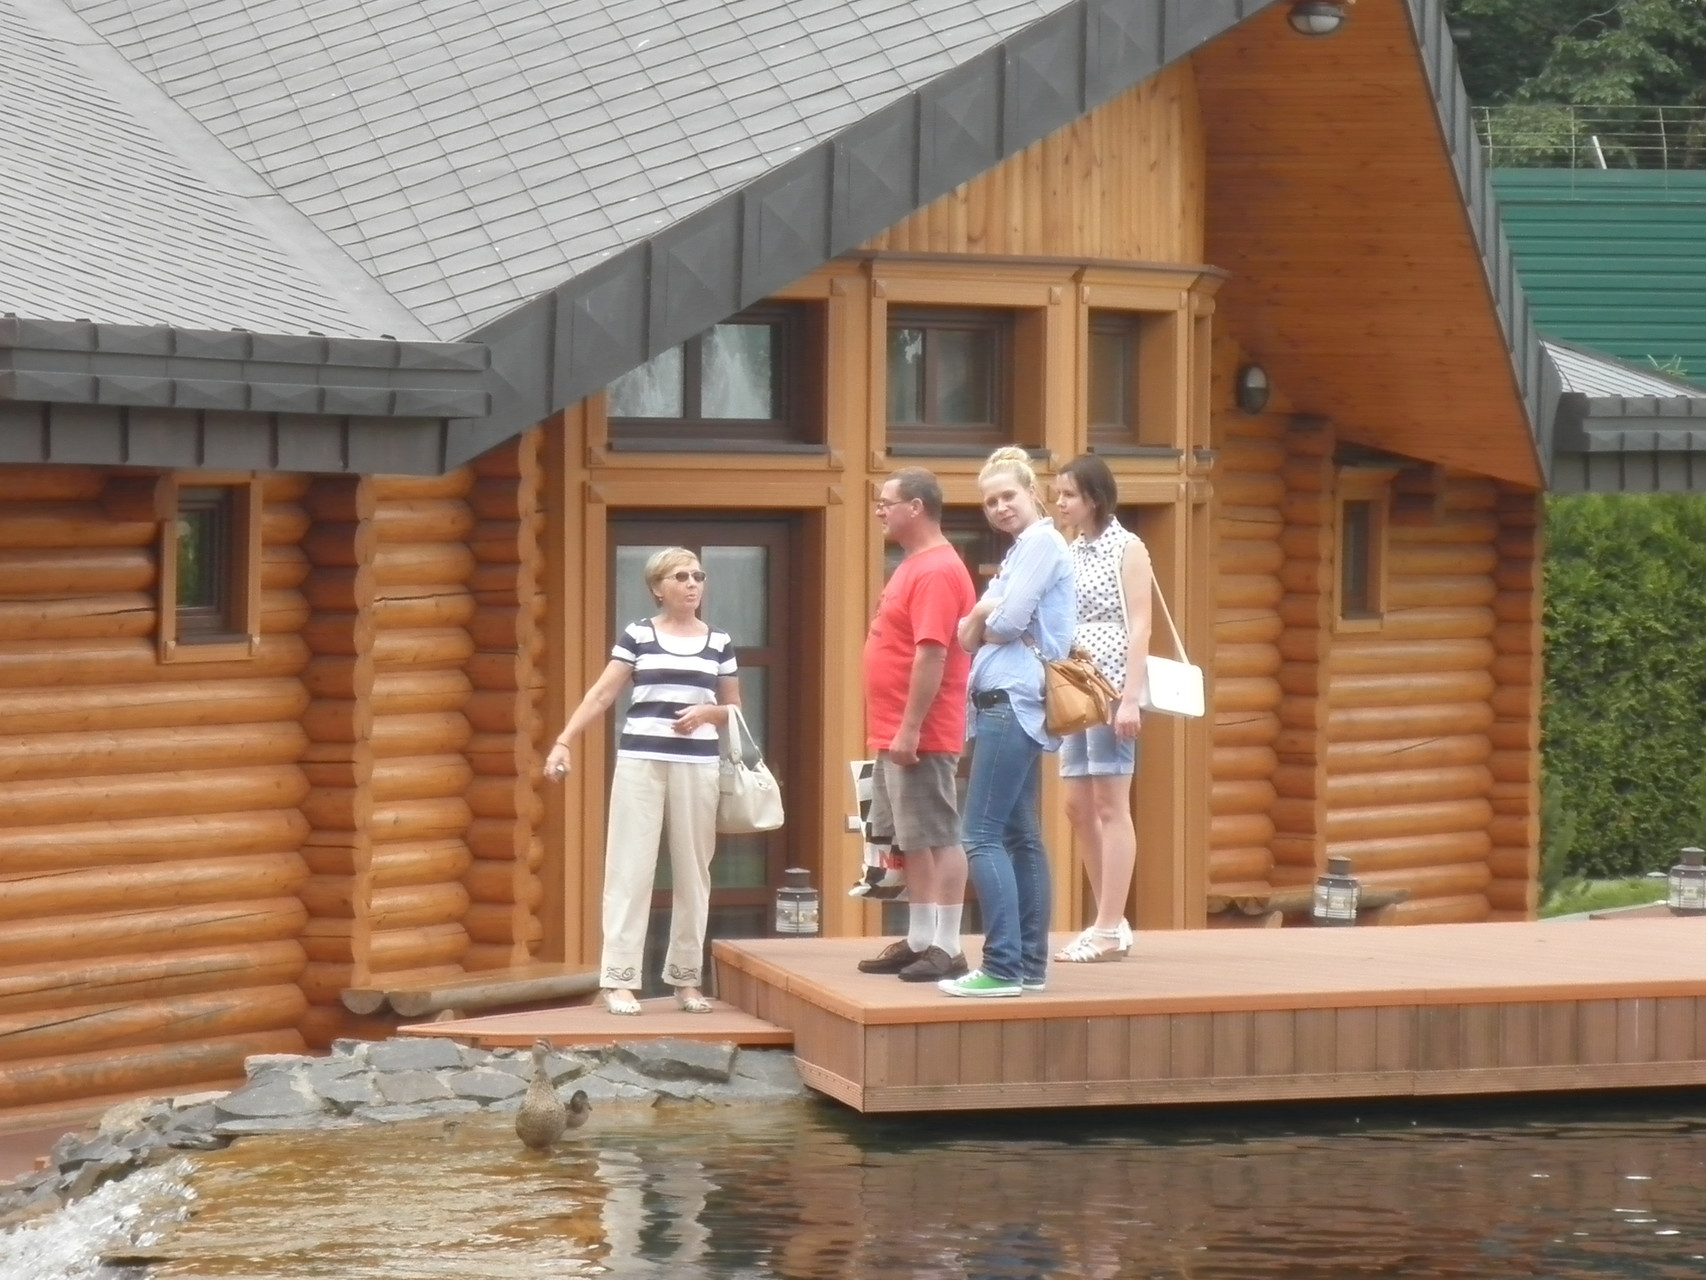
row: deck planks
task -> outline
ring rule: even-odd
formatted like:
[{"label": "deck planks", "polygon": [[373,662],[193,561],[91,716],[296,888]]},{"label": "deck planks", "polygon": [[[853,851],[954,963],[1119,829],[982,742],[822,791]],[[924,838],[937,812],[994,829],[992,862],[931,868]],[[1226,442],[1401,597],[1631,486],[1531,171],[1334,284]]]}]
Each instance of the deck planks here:
[{"label": "deck planks", "polygon": [[1575,924],[1447,924],[1396,929],[1144,933],[1124,964],[1051,967],[1047,991],[996,1001],[952,1000],[931,987],[856,972],[855,962],[874,948],[871,939],[724,941],[714,946],[723,991],[734,1003],[788,1020],[807,1082],[863,1111],[889,1111],[1391,1096],[1706,1084],[1706,925],[1690,920],[1644,918]]}]

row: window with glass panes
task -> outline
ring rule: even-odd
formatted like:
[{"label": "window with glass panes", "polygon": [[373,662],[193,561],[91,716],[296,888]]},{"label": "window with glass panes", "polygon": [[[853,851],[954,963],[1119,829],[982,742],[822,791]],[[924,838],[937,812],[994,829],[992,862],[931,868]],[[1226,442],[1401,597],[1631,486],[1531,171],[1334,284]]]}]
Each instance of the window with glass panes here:
[{"label": "window with glass panes", "polygon": [[886,362],[888,439],[890,447],[933,446],[992,448],[1011,440],[1008,376],[1011,344],[1011,316],[999,311],[958,311],[896,308],[889,311]]},{"label": "window with glass panes", "polygon": [[818,317],[806,303],[751,308],[624,374],[606,389],[606,412],[613,446],[652,449],[762,447],[766,445],[811,443],[821,440],[821,346]]}]

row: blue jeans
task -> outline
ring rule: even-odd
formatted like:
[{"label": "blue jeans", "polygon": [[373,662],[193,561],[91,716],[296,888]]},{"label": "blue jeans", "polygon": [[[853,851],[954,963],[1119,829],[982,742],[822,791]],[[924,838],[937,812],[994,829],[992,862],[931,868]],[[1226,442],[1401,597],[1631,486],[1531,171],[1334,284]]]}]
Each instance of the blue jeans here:
[{"label": "blue jeans", "polygon": [[975,736],[969,781],[961,821],[962,840],[986,929],[981,969],[990,976],[1009,982],[1042,980],[1046,974],[1051,890],[1046,854],[1041,837],[1038,816],[1041,746],[1022,730],[1010,704],[1004,702],[975,712]]}]

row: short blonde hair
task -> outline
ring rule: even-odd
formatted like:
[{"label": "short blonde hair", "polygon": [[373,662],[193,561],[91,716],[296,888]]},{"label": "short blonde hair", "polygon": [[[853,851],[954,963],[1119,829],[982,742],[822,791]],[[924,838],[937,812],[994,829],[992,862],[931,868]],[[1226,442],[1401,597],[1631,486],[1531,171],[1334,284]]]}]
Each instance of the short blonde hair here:
[{"label": "short blonde hair", "polygon": [[654,596],[658,595],[663,579],[678,568],[690,564],[698,564],[699,558],[695,552],[679,546],[672,546],[654,553],[647,561],[644,570],[645,581]]},{"label": "short blonde hair", "polygon": [[979,486],[1004,472],[1012,474],[1022,487],[1028,491],[1037,503],[1039,511],[1046,510],[1038,487],[1037,478],[1028,453],[1018,446],[1009,445],[997,449],[988,458],[978,477]]}]

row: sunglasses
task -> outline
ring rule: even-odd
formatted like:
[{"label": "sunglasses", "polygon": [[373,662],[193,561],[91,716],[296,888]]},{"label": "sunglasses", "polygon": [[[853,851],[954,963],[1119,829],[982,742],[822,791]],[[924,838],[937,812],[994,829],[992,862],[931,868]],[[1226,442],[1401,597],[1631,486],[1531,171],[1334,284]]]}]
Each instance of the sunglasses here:
[{"label": "sunglasses", "polygon": [[691,581],[695,583],[705,583],[707,575],[704,571],[695,571],[679,570],[665,576],[680,584],[685,584]]}]

